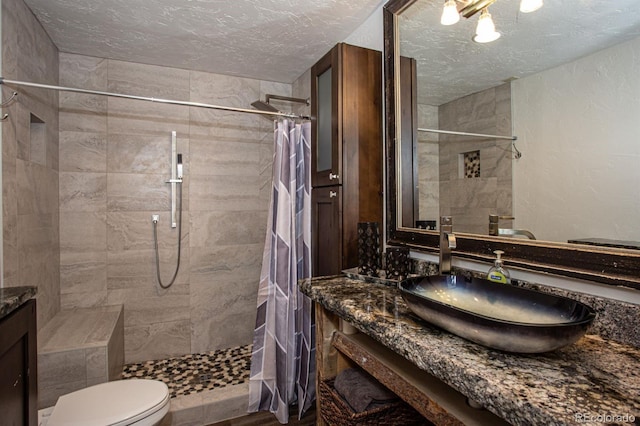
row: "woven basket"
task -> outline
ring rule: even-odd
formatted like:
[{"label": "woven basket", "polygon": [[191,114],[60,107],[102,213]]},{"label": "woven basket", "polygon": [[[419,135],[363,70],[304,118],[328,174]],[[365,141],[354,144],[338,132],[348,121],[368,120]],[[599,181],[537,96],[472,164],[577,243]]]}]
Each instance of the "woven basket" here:
[{"label": "woven basket", "polygon": [[422,425],[429,423],[420,414],[407,404],[400,400],[394,401],[359,413],[354,411],[335,389],[333,385],[335,378],[324,380],[319,382],[319,395],[321,399],[320,412],[323,418],[329,425],[338,426],[379,425]]}]

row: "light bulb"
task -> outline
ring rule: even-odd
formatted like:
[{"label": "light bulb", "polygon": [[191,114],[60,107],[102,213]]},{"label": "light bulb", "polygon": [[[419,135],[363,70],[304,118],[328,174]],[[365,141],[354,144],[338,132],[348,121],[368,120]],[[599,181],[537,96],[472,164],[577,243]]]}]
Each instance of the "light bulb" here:
[{"label": "light bulb", "polygon": [[520,7],[520,12],[525,13],[529,13],[535,11],[539,9],[543,6],[543,0],[521,0]]},{"label": "light bulb", "polygon": [[489,13],[486,7],[482,12],[477,24],[476,33],[472,38],[474,42],[481,43],[486,43],[494,41],[498,39],[501,34],[495,30],[495,26],[490,14]]},{"label": "light bulb", "polygon": [[459,12],[458,12],[455,0],[447,0],[444,5],[443,12],[441,18],[441,25],[452,25],[458,22],[460,18]]}]

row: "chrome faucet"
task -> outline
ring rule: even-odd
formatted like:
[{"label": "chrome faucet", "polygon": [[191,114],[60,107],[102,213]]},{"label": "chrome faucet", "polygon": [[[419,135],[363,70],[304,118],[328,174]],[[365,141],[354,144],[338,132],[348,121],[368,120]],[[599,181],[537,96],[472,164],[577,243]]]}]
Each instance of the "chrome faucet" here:
[{"label": "chrome faucet", "polygon": [[442,216],[440,220],[439,266],[439,271],[441,275],[450,274],[451,270],[451,250],[456,248],[456,238],[453,232],[452,221],[452,216]]},{"label": "chrome faucet", "polygon": [[510,236],[508,237],[522,236],[526,237],[532,240],[536,239],[533,233],[525,229],[521,229],[499,228],[499,220],[512,220],[516,219],[512,216],[502,216],[491,214],[489,216],[489,235],[494,236]]}]

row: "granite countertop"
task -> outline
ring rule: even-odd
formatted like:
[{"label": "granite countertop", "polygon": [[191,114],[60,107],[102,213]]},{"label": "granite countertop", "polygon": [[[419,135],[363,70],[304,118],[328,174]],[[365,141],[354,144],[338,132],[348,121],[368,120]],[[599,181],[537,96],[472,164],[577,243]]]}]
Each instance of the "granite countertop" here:
[{"label": "granite countertop", "polygon": [[487,348],[460,338],[427,323],[410,313],[399,292],[394,286],[368,282],[342,276],[300,280],[301,291],[360,330],[491,411],[514,425],[623,424],[640,420],[640,349],[605,340],[595,335],[587,335],[574,344],[549,353],[530,355],[511,354]]},{"label": "granite countertop", "polygon": [[5,288],[0,288],[0,318],[3,318],[15,310],[28,300],[32,298],[36,295],[36,287],[7,287]]}]

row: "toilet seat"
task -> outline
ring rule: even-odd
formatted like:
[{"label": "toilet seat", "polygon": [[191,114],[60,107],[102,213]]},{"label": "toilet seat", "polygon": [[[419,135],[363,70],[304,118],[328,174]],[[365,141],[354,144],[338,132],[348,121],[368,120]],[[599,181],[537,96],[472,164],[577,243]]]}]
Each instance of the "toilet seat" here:
[{"label": "toilet seat", "polygon": [[59,398],[47,422],[47,426],[121,426],[139,424],[154,424],[163,418],[170,408],[170,395],[167,385],[161,381],[151,380],[133,380],[121,380],[104,383],[86,388],[63,396]]}]

